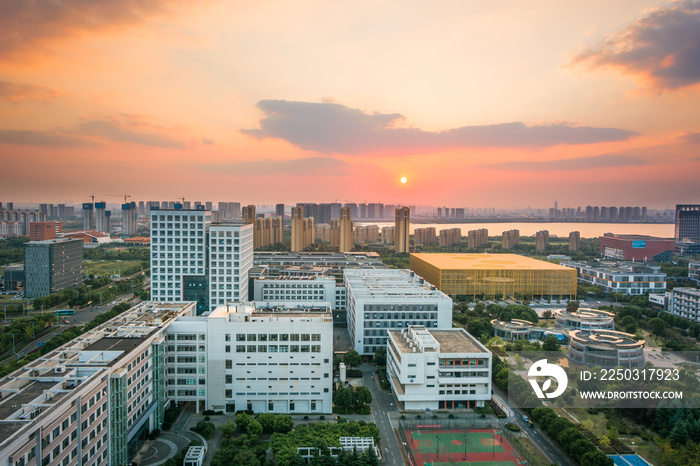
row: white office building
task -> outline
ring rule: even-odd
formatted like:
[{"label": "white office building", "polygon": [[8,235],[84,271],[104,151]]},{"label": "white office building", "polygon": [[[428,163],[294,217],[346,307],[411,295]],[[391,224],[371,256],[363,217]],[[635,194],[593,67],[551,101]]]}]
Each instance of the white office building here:
[{"label": "white office building", "polygon": [[376,349],[387,344],[387,331],[404,329],[411,325],[422,325],[429,329],[452,328],[452,300],[438,289],[410,270],[382,269],[345,269],[344,274],[344,283],[347,295],[347,325],[355,350],[362,355],[373,355]]},{"label": "white office building", "polygon": [[209,301],[210,309],[234,301],[248,301],[249,273],[253,263],[253,225],[239,224],[217,224],[209,227]]},{"label": "white office building", "polygon": [[203,210],[176,210],[151,210],[150,224],[151,232],[151,300],[164,302],[183,301],[197,301],[197,314],[208,311],[225,302],[248,300],[248,279],[253,260],[253,226],[233,223],[211,224],[211,212]]},{"label": "white office building", "polygon": [[282,303],[248,303],[219,306],[207,316],[179,318],[168,327],[168,397],[177,402],[191,401],[197,403],[197,409],[223,410],[230,412],[247,409],[257,412],[292,413],[332,413],[333,341],[333,323],[329,303],[311,306],[307,303],[286,302]]},{"label": "white office building", "polygon": [[485,402],[491,398],[492,353],[463,329],[428,329],[423,326],[410,326],[402,330],[392,330],[388,332],[387,373],[392,388],[401,410],[432,410],[483,407]]}]

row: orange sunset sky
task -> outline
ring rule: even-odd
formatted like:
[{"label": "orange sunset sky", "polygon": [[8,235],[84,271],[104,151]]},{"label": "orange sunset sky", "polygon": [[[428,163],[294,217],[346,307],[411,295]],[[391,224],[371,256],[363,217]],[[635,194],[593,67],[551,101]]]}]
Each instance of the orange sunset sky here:
[{"label": "orange sunset sky", "polygon": [[354,1],[63,0],[0,0],[0,200],[45,202],[102,200],[119,202],[106,194],[130,193],[133,200],[227,200],[253,203],[342,201],[504,207],[588,205],[646,205],[659,208],[700,199],[700,2],[628,0],[548,1]]}]

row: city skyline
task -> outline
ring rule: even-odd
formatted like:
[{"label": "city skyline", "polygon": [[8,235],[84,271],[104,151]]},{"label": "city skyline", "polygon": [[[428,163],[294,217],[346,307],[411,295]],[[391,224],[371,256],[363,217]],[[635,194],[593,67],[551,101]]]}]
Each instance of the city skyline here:
[{"label": "city skyline", "polygon": [[299,1],[294,4],[157,1],[145,5],[129,0],[95,4],[77,0],[58,4],[7,3],[0,25],[7,33],[0,41],[0,148],[3,165],[0,194],[4,200],[50,202],[62,199],[118,201],[107,193],[129,193],[133,199],[229,199],[265,204],[301,202],[380,202],[405,205],[542,206],[617,205],[645,205],[655,209],[697,202],[696,178],[700,170],[699,68],[698,64],[700,7],[697,2],[629,1],[563,5],[551,2],[499,5],[464,2],[407,5],[393,1],[326,4]]}]

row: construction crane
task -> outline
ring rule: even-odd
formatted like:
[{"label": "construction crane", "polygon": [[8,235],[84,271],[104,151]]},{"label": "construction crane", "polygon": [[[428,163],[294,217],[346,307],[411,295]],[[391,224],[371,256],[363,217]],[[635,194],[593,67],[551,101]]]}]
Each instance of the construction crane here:
[{"label": "construction crane", "polygon": [[177,199],[182,201],[183,205],[185,201],[185,197],[184,196],[182,197],[177,198]]},{"label": "construction crane", "polygon": [[122,195],[106,194],[103,196],[120,197],[124,196],[124,201],[125,205],[127,202],[127,198],[129,198],[132,196],[125,193],[125,194]]},{"label": "construction crane", "polygon": [[95,195],[93,194],[92,194],[87,197],[90,197],[93,204],[94,204]]}]

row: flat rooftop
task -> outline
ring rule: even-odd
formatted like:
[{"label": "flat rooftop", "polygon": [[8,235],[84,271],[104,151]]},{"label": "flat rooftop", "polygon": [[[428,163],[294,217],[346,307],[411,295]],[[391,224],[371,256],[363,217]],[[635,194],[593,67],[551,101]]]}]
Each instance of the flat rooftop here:
[{"label": "flat rooftop", "polygon": [[468,336],[465,332],[452,330],[431,330],[430,333],[436,339],[440,345],[440,353],[447,353],[474,352],[485,352],[481,347],[477,345],[473,339]]},{"label": "flat rooftop", "polygon": [[414,272],[406,269],[346,269],[344,272],[345,280],[348,286],[348,293],[352,292],[355,296],[377,298],[398,298],[449,299],[447,296]]},{"label": "flat rooftop", "polygon": [[[423,340],[423,344],[430,346],[436,343],[440,346],[439,353],[484,353],[489,352],[474,341],[468,334],[460,329],[446,330],[425,329],[420,331],[418,336]],[[389,331],[397,345],[398,349],[403,353],[412,353],[413,350],[404,338],[401,330],[392,330]]]},{"label": "flat rooftop", "polygon": [[142,338],[129,338],[109,337],[105,337],[100,339],[83,349],[83,351],[124,351],[128,353],[135,348],[145,340]]},{"label": "flat rooftop", "polygon": [[416,253],[412,253],[411,256],[423,261],[441,270],[502,270],[506,269],[521,270],[548,270],[567,271],[569,268],[560,265],[515,254],[486,254]]}]

